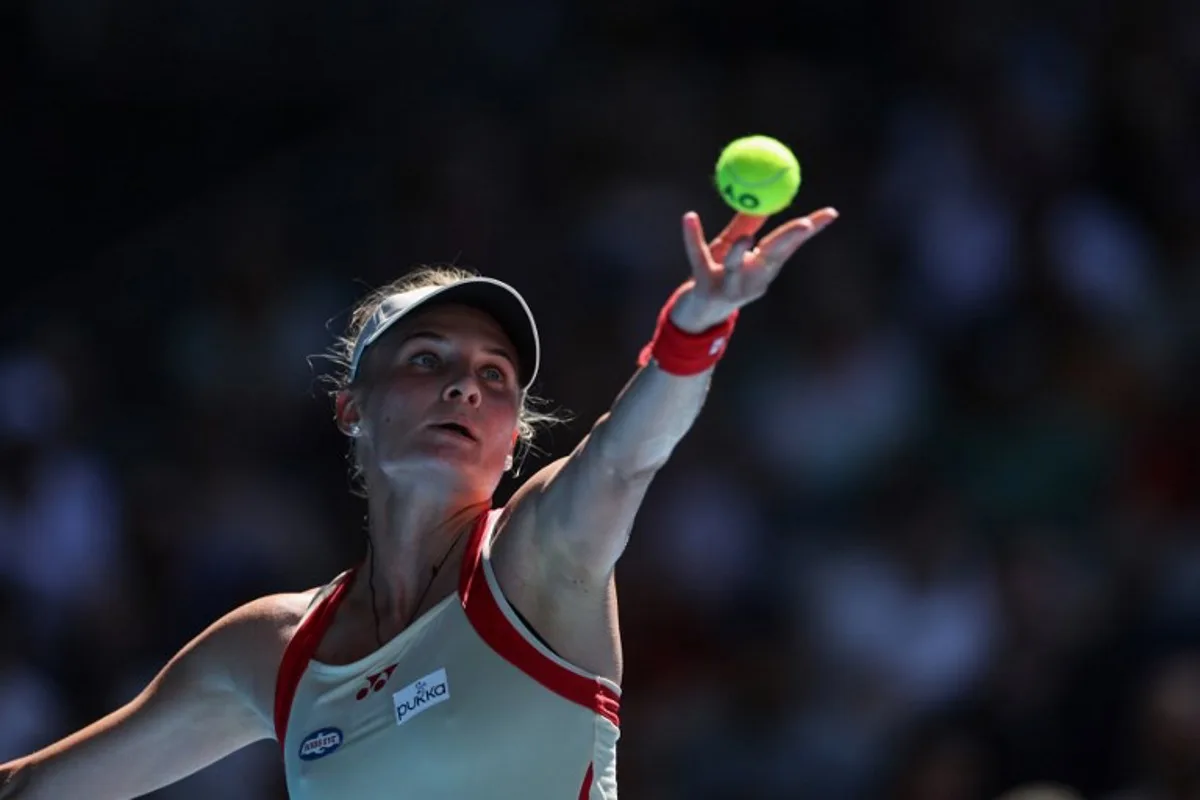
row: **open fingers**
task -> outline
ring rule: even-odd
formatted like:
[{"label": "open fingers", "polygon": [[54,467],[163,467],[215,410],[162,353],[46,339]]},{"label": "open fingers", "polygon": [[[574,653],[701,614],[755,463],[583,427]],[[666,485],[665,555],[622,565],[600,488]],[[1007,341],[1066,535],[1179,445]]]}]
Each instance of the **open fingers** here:
[{"label": "open fingers", "polygon": [[753,246],[753,239],[749,237],[745,237],[734,242],[727,252],[723,261],[723,265],[727,274],[737,273],[742,270],[747,254]]},{"label": "open fingers", "polygon": [[736,296],[741,294],[746,277],[744,268],[746,264],[747,256],[755,244],[751,237],[745,237],[735,241],[729,249],[723,261],[723,272],[721,280],[721,289],[728,295]]},{"label": "open fingers", "polygon": [[778,268],[803,244],[838,218],[838,212],[832,208],[824,208],[807,216],[792,220],[780,226],[762,239],[758,247],[760,257],[768,268]]},{"label": "open fingers", "polygon": [[719,263],[723,262],[731,247],[741,239],[753,237],[765,224],[767,217],[744,214],[739,212],[735,214],[727,225],[709,245],[713,260]]},{"label": "open fingers", "polygon": [[684,244],[688,259],[692,269],[693,276],[698,282],[703,281],[706,286],[711,279],[713,270],[712,259],[699,216],[694,212],[689,212],[684,215],[682,223]]}]

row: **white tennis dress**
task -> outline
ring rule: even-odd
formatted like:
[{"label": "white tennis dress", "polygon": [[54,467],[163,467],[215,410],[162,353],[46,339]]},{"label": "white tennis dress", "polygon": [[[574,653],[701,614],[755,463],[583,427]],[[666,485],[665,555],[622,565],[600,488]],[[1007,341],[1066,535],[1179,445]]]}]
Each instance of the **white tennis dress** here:
[{"label": "white tennis dress", "polygon": [[353,664],[333,666],[312,659],[354,574],[343,573],[316,596],[285,653],[277,682],[275,717],[277,736],[282,745],[289,795],[294,800],[428,800],[482,798],[505,800],[612,800],[616,798],[616,745],[619,734],[619,688],[612,682],[578,668],[555,655],[532,634],[503,596],[490,564],[490,546],[499,510],[482,515],[471,535],[456,593],[432,608],[379,650]]}]

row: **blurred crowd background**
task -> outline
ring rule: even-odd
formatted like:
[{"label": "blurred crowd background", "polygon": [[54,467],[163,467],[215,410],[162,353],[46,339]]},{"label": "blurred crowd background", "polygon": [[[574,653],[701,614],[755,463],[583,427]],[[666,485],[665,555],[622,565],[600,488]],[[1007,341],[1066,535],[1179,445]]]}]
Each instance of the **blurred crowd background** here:
[{"label": "blurred crowd background", "polygon": [[[287,3],[42,0],[0,9],[0,156],[6,281],[0,355],[0,762],[43,746],[128,701],[178,648],[219,615],[256,595],[320,585],[363,555],[363,512],[326,393],[327,353],[358,297],[421,263],[456,263],[517,284],[539,318],[547,351],[537,391],[574,420],[543,434],[521,477],[570,450],[625,383],[665,296],[686,276],[678,218],[694,207],[714,234],[729,215],[710,183],[713,162],[728,139],[765,132],[790,143],[806,168],[796,212],[834,204],[843,218],[801,252],[765,298],[744,314],[699,423],[653,486],[618,574],[627,660],[619,770],[623,796],[634,799],[974,800],[1048,780],[1102,800],[1182,800],[1200,795],[1200,207],[1200,4],[1183,0],[1023,0],[725,4],[663,0]],[[276,743],[264,741],[153,797],[271,800],[285,797]]]}]

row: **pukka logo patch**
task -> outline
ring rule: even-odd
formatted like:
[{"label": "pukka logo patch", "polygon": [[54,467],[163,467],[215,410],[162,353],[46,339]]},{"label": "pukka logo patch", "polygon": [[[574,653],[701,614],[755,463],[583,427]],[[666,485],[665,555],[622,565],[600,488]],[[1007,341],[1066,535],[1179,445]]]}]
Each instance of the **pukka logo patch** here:
[{"label": "pukka logo patch", "polygon": [[450,695],[446,670],[442,668],[418,680],[396,692],[393,697],[397,725],[402,725],[432,707],[449,699]]}]

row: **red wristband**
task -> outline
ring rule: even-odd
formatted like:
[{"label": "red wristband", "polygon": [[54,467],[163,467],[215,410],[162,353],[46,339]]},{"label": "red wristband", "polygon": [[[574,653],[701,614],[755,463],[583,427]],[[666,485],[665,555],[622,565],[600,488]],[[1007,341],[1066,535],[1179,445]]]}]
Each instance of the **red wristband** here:
[{"label": "red wristband", "polygon": [[737,319],[737,310],[723,321],[699,333],[689,333],[676,326],[670,319],[670,313],[678,299],[689,286],[684,284],[672,294],[660,312],[654,336],[639,354],[638,364],[644,368],[653,358],[661,369],[667,373],[682,376],[698,374],[709,369],[723,356]]}]

